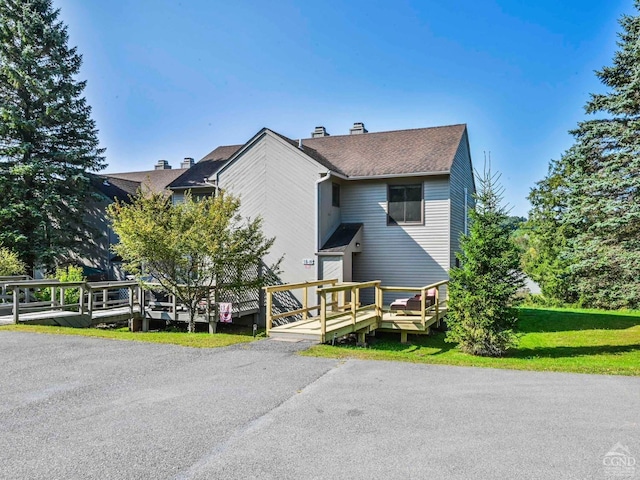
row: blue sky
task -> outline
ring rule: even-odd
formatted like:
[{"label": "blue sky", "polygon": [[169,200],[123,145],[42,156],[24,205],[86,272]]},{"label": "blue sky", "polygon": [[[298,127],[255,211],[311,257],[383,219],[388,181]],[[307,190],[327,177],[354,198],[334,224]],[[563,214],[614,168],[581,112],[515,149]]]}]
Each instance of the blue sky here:
[{"label": "blue sky", "polygon": [[468,125],[474,166],[481,169],[485,152],[491,152],[493,170],[501,171],[506,200],[514,214],[526,215],[529,207],[526,197],[532,185],[546,174],[549,160],[558,157],[573,143],[568,131],[584,118],[583,107],[590,92],[604,91],[593,72],[612,62],[620,14],[634,12],[632,0],[456,0],[339,2],[331,0],[320,2],[301,1],[111,0],[107,2],[80,0],[53,0],[69,30],[71,44],[77,46],[84,59],[81,76],[89,82],[85,92],[100,132],[101,145],[107,148],[108,172],[151,169],[158,159],[167,159],[175,168],[183,157],[200,158],[218,145],[243,143],[264,126],[295,139],[309,137],[315,125],[324,125],[331,134],[346,134],[354,121],[362,121],[370,132],[463,123]]}]

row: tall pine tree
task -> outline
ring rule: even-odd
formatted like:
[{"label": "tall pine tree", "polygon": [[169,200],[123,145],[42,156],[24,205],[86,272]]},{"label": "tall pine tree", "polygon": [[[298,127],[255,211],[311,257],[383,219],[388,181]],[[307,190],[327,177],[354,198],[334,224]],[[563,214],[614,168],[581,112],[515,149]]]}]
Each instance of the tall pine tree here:
[{"label": "tall pine tree", "polygon": [[[607,308],[640,308],[640,16],[624,15],[620,21],[622,31],[619,35],[618,49],[613,58],[613,64],[595,73],[608,90],[605,94],[592,94],[585,107],[586,113],[595,117],[580,123],[573,132],[575,143],[551,169],[548,177],[539,184],[531,195],[545,195],[547,199],[559,198],[555,205],[534,204],[534,215],[556,207],[560,234],[567,239],[549,239],[562,247],[557,257],[566,265],[573,286],[583,304]],[[561,177],[555,188],[547,193],[543,190],[552,176]],[[635,0],[635,9],[640,11],[640,0]]]},{"label": "tall pine tree", "polygon": [[76,80],[82,60],[76,49],[68,47],[67,27],[59,20],[59,10],[53,9],[51,0],[0,0],[0,244],[12,248],[31,269],[37,265],[53,266],[57,257],[80,243],[83,232],[83,206],[90,194],[87,170],[97,171],[104,168],[104,149],[99,148],[95,122],[91,118],[91,110],[82,94],[87,82]]}]

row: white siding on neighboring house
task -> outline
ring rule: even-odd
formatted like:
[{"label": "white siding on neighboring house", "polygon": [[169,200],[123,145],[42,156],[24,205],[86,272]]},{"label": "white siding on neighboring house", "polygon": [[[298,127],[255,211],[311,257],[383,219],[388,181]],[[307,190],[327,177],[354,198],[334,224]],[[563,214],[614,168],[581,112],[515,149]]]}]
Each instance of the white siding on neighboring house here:
[{"label": "white siding on neighboring house", "polygon": [[[450,266],[455,266],[456,262],[456,253],[460,248],[460,236],[464,233],[465,223],[465,201],[467,204],[467,211],[474,207],[473,195],[475,192],[473,173],[468,145],[468,139],[465,131],[453,161],[450,177],[451,213],[451,221],[450,244],[451,251]],[[465,187],[467,190],[467,195],[465,200]]]},{"label": "white siding on neighboring house", "polygon": [[265,262],[271,264],[284,255],[281,266],[282,272],[280,278],[283,283],[289,283],[316,280],[316,265],[306,267],[302,260],[311,259],[317,262],[315,254],[316,234],[315,216],[316,194],[316,183],[324,169],[296,148],[273,134],[266,132],[219,174],[219,187],[240,197],[241,205],[240,212],[243,217],[255,218],[260,215],[263,219],[263,231],[266,237],[275,237],[275,242]]},{"label": "white siding on neighboring house", "polygon": [[[419,287],[448,278],[450,256],[449,193],[449,183],[447,175],[420,179],[410,178],[400,181],[394,181],[395,184],[412,184],[423,180],[424,214],[424,225],[387,225],[387,181],[374,181],[348,182],[343,186],[342,221],[346,223],[363,223],[362,253],[354,255],[353,264],[353,281],[381,280],[384,285]],[[399,294],[384,297],[386,304]]]}]

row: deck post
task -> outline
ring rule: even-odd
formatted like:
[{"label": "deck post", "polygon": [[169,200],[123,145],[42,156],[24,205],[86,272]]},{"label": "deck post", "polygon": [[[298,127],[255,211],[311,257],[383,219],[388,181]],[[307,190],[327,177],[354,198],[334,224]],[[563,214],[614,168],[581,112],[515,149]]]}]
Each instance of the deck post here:
[{"label": "deck post", "polygon": [[354,326],[356,323],[357,310],[359,301],[359,289],[356,287],[351,287],[351,291],[352,300],[351,307],[352,322]]},{"label": "deck post", "polygon": [[172,309],[174,317],[174,321],[177,321],[178,319],[177,306],[177,297],[174,295],[172,295]]},{"label": "deck post", "polygon": [[87,309],[89,317],[91,320],[92,318],[94,300],[93,295],[93,291],[89,285],[88,287]]},{"label": "deck post", "polygon": [[425,330],[425,324],[426,320],[425,318],[426,314],[425,309],[426,311],[426,295],[427,289],[423,288],[421,290],[421,321],[422,329]]},{"label": "deck post", "polygon": [[401,330],[400,335],[401,333],[401,343],[405,344],[408,343],[408,332],[404,330]]},{"label": "deck post", "polygon": [[108,289],[104,288],[103,291],[103,302],[102,307],[103,309],[107,308],[108,304]]},{"label": "deck post", "polygon": [[79,288],[79,300],[78,313],[83,314],[84,314],[85,306],[85,289],[83,285],[82,284]]},{"label": "deck post", "polygon": [[128,301],[129,305],[129,312],[132,318],[133,318],[134,308],[134,299],[133,295],[134,291],[133,286],[129,286],[128,288],[129,292],[128,291],[129,295]]},{"label": "deck post", "polygon": [[440,286],[436,287],[435,298],[435,311],[436,321],[440,322],[439,321],[439,296]]},{"label": "deck post", "polygon": [[303,306],[304,312],[302,312],[302,319],[305,320],[308,318],[308,309],[307,311],[308,303],[308,287],[304,285],[303,290]]},{"label": "deck post", "polygon": [[14,287],[13,292],[13,324],[17,324],[19,320],[19,292],[20,288],[18,287]]},{"label": "deck post", "polygon": [[[62,285],[59,290],[60,295],[60,304],[63,308],[65,304],[65,289]],[[64,308],[63,309],[64,311]]]},{"label": "deck post", "polygon": [[51,286],[53,287],[50,287],[51,293],[51,306],[52,308],[56,306],[57,305],[57,301],[56,297],[57,293],[57,289],[55,286]]},{"label": "deck post", "polygon": [[266,319],[265,326],[266,335],[267,337],[272,326],[272,292],[267,288],[265,289],[267,294],[266,303],[266,310],[265,314]]},{"label": "deck post", "polygon": [[320,302],[321,300],[320,307],[321,307],[320,312],[320,318],[321,336],[320,343],[325,343],[326,339],[326,309],[327,305],[326,298],[326,294],[323,290],[320,295],[321,295]]}]

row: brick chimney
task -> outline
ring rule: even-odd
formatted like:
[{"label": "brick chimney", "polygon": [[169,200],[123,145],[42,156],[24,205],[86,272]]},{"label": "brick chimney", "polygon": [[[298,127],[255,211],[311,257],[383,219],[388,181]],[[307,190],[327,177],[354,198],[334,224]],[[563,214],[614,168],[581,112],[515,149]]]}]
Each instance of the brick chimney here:
[{"label": "brick chimney", "polygon": [[331,135],[325,130],[327,129],[323,126],[317,126],[313,132],[311,133],[311,137],[313,138],[329,136]]},{"label": "brick chimney", "polygon": [[155,170],[165,170],[173,168],[169,165],[169,164],[167,160],[158,160],[157,164],[155,166]]},{"label": "brick chimney", "polygon": [[192,167],[195,163],[193,158],[189,157],[185,157],[181,164],[181,168],[183,169],[187,169]]},{"label": "brick chimney", "polygon": [[365,127],[363,122],[355,122],[353,126],[350,130],[350,134],[352,135],[357,134],[361,134],[368,133],[368,129],[367,131]]}]

